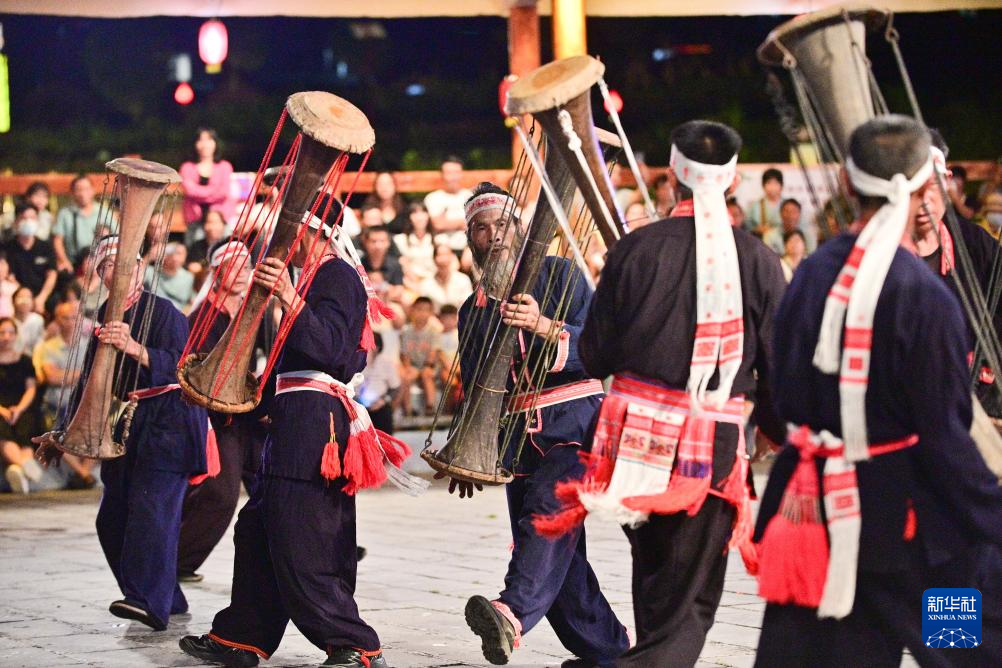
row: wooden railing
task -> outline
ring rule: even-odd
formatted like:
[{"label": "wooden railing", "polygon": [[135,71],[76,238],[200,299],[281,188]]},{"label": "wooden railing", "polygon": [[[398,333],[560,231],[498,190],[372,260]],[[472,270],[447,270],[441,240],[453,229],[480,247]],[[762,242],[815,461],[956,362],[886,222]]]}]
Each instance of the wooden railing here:
[{"label": "wooden railing", "polygon": [[[44,174],[0,174],[0,196],[22,194],[30,184],[37,181],[45,182],[55,196],[69,194],[69,185],[75,175],[63,173],[48,173]],[[437,170],[423,171],[403,171],[394,173],[399,191],[403,193],[425,193],[441,187],[440,175]],[[512,175],[512,169],[490,169],[486,170],[466,170],[463,175],[463,186],[471,188],[481,181],[489,181],[505,185]],[[971,181],[980,181],[990,178],[995,163],[991,161],[957,161],[949,163],[964,166]],[[360,175],[356,191],[360,193],[372,192],[375,172],[368,172]],[[775,166],[789,167],[778,163],[759,164],[743,163],[741,168],[751,170]],[[100,190],[105,178],[103,173],[90,173],[89,176],[96,189]],[[624,169],[624,185],[629,186],[635,185],[631,174]],[[343,184],[351,183],[354,175],[348,172],[342,180]],[[665,167],[650,167],[653,174],[664,172]]]}]

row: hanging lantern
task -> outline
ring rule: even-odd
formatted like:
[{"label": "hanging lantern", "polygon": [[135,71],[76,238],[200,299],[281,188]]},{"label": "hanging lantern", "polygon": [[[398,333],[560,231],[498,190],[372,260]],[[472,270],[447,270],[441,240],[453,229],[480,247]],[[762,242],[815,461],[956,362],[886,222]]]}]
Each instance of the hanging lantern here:
[{"label": "hanging lantern", "polygon": [[[0,53],[0,133],[7,133],[10,129],[10,102],[9,91],[8,62],[6,54]],[[3,27],[0,23],[0,50],[4,47],[3,31]]]},{"label": "hanging lantern", "polygon": [[175,101],[182,106],[190,104],[194,99],[194,92],[191,86],[186,82],[180,82],[175,90],[174,95]]},{"label": "hanging lantern", "polygon": [[202,24],[198,35],[199,52],[200,58],[206,63],[206,72],[212,74],[220,72],[222,63],[226,59],[228,52],[228,35],[225,25],[217,19],[212,19]]},{"label": "hanging lantern", "polygon": [[0,133],[7,133],[10,129],[10,105],[9,90],[8,67],[7,55],[0,53]]},{"label": "hanging lantern", "polygon": [[623,110],[623,100],[620,94],[615,90],[609,89],[608,99],[604,100],[603,105],[606,112],[611,114],[614,109],[617,114]]}]

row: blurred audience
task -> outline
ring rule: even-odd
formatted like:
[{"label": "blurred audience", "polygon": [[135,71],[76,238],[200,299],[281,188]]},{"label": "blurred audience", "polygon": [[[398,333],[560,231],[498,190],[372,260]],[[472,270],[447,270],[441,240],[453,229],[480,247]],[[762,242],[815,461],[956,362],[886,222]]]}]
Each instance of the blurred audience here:
[{"label": "blurred audience", "polygon": [[36,236],[38,225],[37,210],[30,204],[20,204],[15,208],[14,238],[4,244],[2,248],[11,272],[18,283],[29,288],[35,296],[34,310],[39,313],[45,313],[46,303],[56,287],[57,276],[55,255],[52,245]]},{"label": "blurred audience", "polygon": [[179,169],[184,191],[182,203],[182,211],[187,228],[185,240],[189,244],[202,237],[200,226],[210,209],[217,209],[228,224],[234,217],[236,204],[231,193],[231,177],[234,169],[228,161],[219,159],[220,149],[218,135],[214,129],[202,127],[197,130],[194,147],[195,153],[194,160],[183,163]]},{"label": "blurred audience", "polygon": [[391,172],[383,171],[376,174],[373,186],[373,192],[369,194],[363,202],[362,209],[375,208],[380,212],[380,224],[385,225],[392,234],[398,234],[403,232],[407,222],[408,210],[406,202],[403,197],[398,191],[395,177]]},{"label": "blurred audience", "polygon": [[432,228],[436,235],[436,240],[446,243],[455,251],[462,251],[466,246],[466,224],[464,210],[465,201],[472,195],[472,191],[462,187],[463,163],[461,159],[455,156],[450,156],[441,164],[440,173],[443,187],[427,194],[424,201],[432,222]]},{"label": "blurred audience", "polygon": [[75,177],[71,182],[71,202],[57,213],[55,224],[52,230],[52,243],[56,258],[58,271],[70,273],[84,250],[90,248],[96,236],[100,236],[98,228],[101,207],[95,200],[95,192],[89,177],[82,174]]},{"label": "blurred audience", "polygon": [[13,318],[0,318],[0,457],[6,466],[5,477],[14,493],[29,494],[30,483],[36,483],[42,478],[42,468],[33,458],[34,452],[30,439],[41,433],[37,410],[33,407],[36,394],[36,375],[30,359],[17,348],[18,326]]},{"label": "blurred audience", "polygon": [[783,183],[783,174],[779,169],[769,168],[764,171],[761,181],[764,195],[750,206],[745,223],[746,227],[761,239],[765,240],[771,230],[777,230],[781,227],[780,208],[782,199]]},{"label": "blurred audience", "polygon": [[417,386],[422,390],[425,414],[430,415],[434,413],[436,404],[435,371],[439,361],[438,355],[439,333],[432,325],[433,307],[432,301],[426,297],[418,297],[410,307],[408,321],[400,334],[400,380],[399,405],[405,416],[416,414],[412,405],[411,389]]},{"label": "blurred audience", "polygon": [[51,211],[49,210],[51,195],[50,189],[44,182],[36,181],[29,185],[24,194],[25,201],[36,209],[38,217],[38,228],[35,235],[40,239],[45,240],[49,240],[55,220]]},{"label": "blurred audience", "polygon": [[174,306],[186,313],[195,294],[193,274],[184,265],[187,251],[182,243],[170,242],[166,246],[162,263],[159,269],[154,266],[147,266],[144,284],[146,288],[172,302]]},{"label": "blurred audience", "polygon": [[435,271],[433,275],[423,280],[418,291],[422,296],[430,299],[435,309],[440,309],[447,304],[458,308],[472,292],[473,288],[469,277],[459,271],[459,262],[449,245],[442,243],[436,243],[434,259]]},{"label": "blurred audience", "polygon": [[12,298],[14,311],[13,318],[16,325],[16,335],[15,350],[20,354],[30,354],[34,347],[44,334],[45,326],[45,321],[42,315],[35,311],[36,300],[30,288],[21,285],[14,293]]}]

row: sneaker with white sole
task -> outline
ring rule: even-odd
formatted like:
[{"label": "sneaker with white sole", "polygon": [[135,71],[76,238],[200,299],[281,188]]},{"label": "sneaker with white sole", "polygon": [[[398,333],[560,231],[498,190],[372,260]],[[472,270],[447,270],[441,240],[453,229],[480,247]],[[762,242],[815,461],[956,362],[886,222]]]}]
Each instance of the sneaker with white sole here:
[{"label": "sneaker with white sole", "polygon": [[25,494],[29,494],[29,480],[21,466],[17,465],[9,465],[5,472],[5,477],[11,488],[14,493]]},{"label": "sneaker with white sole", "polygon": [[20,465],[25,475],[30,482],[38,483],[41,479],[44,473],[40,464],[33,459],[28,459]]}]

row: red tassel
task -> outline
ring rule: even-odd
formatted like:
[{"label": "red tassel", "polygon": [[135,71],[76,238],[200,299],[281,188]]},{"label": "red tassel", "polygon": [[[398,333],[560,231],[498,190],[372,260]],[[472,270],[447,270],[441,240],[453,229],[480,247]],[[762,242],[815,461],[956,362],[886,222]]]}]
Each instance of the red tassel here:
[{"label": "red tassel", "polygon": [[333,414],[330,412],[330,437],[324,448],[321,463],[321,475],[328,480],[336,480],[341,474],[341,468],[335,431]]},{"label": "red tassel", "polygon": [[364,321],[359,345],[359,349],[368,352],[376,348],[375,341],[370,319],[367,316]]},{"label": "red tassel", "polygon": [[917,519],[913,504],[911,499],[908,499],[905,522],[903,534],[903,539],[906,543],[912,541],[915,537],[917,530]]},{"label": "red tassel", "polygon": [[386,480],[387,476],[382,459],[382,454],[375,439],[375,431],[371,430],[351,434],[347,446],[343,464],[343,475],[349,480],[344,489],[347,494],[352,495],[360,490],[379,486]]},{"label": "red tassel", "polygon": [[770,520],[758,549],[759,567],[759,595],[772,603],[797,605],[814,608],[819,605],[824,588],[829,558],[826,529],[822,524],[814,522],[795,524],[780,513]]},{"label": "red tassel", "polygon": [[391,464],[395,466],[400,467],[403,463],[412,453],[411,448],[403,441],[380,430],[376,429],[375,431],[383,450]]},{"label": "red tassel", "polygon": [[622,504],[629,509],[648,513],[665,514],[672,514],[687,510],[689,516],[694,516],[702,506],[710,487],[710,476],[699,478],[692,478],[673,475],[670,480],[667,490],[661,494],[629,497],[623,499]]},{"label": "red tassel", "polygon": [[486,295],[482,288],[478,288],[476,292],[475,305],[476,307],[481,308],[486,307],[487,303]]},{"label": "red tassel", "polygon": [[753,576],[759,575],[760,569],[760,563],[757,546],[749,540],[745,540],[738,547],[741,556],[747,573]]},{"label": "red tassel", "polygon": [[369,315],[376,323],[383,319],[390,320],[394,319],[395,313],[390,306],[377,297],[372,297],[368,299],[367,306]]},{"label": "red tassel", "polygon": [[580,505],[549,515],[534,515],[532,522],[534,528],[539,535],[552,540],[557,539],[583,524],[587,513],[584,507]]},{"label": "red tassel", "polygon": [[194,486],[202,483],[210,477],[215,477],[221,472],[221,464],[217,441],[210,421],[209,422],[206,439],[206,473],[193,476],[189,478],[189,484]]}]

